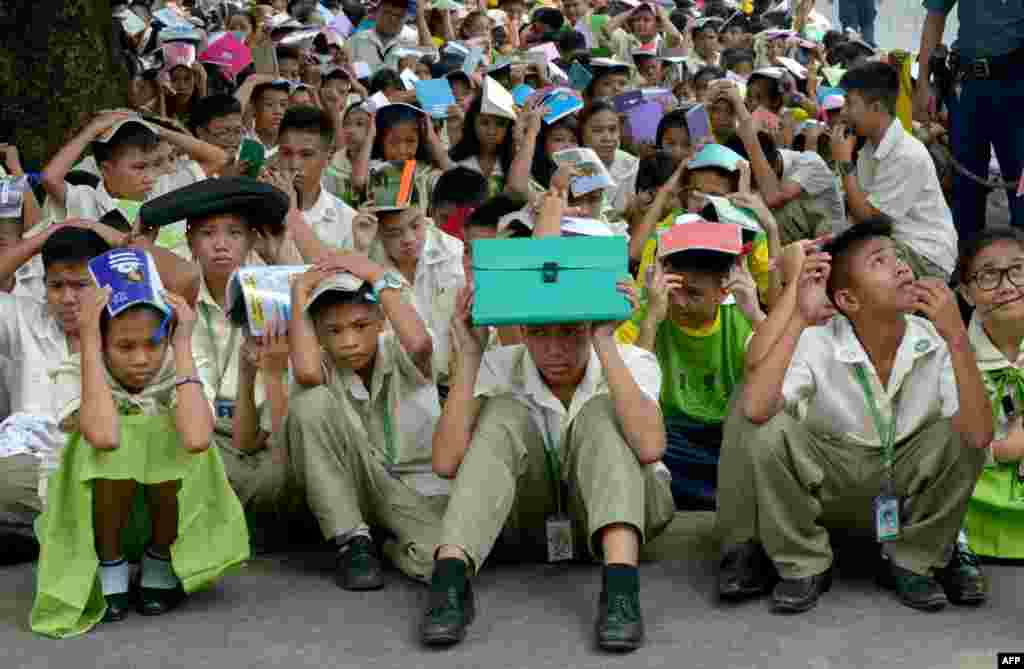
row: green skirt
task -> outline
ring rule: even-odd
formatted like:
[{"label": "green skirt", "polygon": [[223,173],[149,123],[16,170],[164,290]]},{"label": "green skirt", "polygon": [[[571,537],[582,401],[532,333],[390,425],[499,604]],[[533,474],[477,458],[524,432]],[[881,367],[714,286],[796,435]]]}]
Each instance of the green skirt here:
[{"label": "green skirt", "polygon": [[[109,451],[94,449],[78,432],[70,436],[59,467],[49,479],[46,508],[35,524],[41,548],[37,574],[37,590],[29,624],[36,633],[59,638],[83,634],[102,619],[106,606],[98,577],[99,561],[95,548],[93,521],[93,480],[133,480],[143,486],[178,481],[178,537],[171,547],[172,565],[186,592],[194,592],[213,585],[227,570],[249,558],[249,538],[243,510],[228,482],[218,450],[214,448],[192,455],[181,447],[172,415],[146,416],[120,416],[121,447]],[[122,543],[137,554],[147,541],[150,526],[140,492]]]},{"label": "green skirt", "polygon": [[984,468],[968,505],[965,523],[970,548],[979,555],[1011,559],[1024,559],[1024,483],[1017,480],[1018,463],[1001,463]]}]

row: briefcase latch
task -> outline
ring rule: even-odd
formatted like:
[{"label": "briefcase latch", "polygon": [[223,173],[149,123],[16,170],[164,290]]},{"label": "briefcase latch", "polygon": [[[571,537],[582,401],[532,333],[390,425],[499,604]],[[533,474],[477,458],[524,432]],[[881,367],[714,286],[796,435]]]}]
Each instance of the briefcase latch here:
[{"label": "briefcase latch", "polygon": [[544,283],[553,283],[557,282],[557,279],[559,268],[558,262],[545,262],[542,267],[542,278]]}]

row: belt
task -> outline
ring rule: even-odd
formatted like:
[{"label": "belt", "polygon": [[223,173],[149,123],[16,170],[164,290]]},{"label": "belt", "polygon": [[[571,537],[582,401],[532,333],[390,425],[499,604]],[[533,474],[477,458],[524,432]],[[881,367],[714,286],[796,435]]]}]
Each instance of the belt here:
[{"label": "belt", "polygon": [[976,59],[968,63],[961,63],[959,69],[959,75],[961,79],[970,80],[999,80],[1015,78],[1019,77],[1024,66],[1024,47],[1008,54],[992,58],[984,58]]}]

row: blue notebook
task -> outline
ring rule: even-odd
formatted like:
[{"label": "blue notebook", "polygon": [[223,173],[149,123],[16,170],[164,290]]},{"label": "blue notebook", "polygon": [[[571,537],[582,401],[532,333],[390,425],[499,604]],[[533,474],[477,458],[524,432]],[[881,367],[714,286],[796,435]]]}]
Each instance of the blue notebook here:
[{"label": "blue notebook", "polygon": [[526,84],[519,84],[511,90],[514,99],[517,106],[523,107],[525,104],[528,97],[534,93],[535,89]]},{"label": "blue notebook", "polygon": [[573,62],[568,71],[569,81],[572,88],[580,91],[585,90],[593,79],[592,73],[584,66],[577,62]]},{"label": "blue notebook", "polygon": [[434,118],[447,118],[449,106],[457,104],[449,81],[445,78],[421,80],[415,82],[415,90],[418,101],[422,109],[429,113]]},{"label": "blue notebook", "polygon": [[583,108],[583,102],[573,91],[565,89],[559,89],[554,91],[542,101],[542,105],[547,108],[547,112],[543,118],[544,122],[550,125],[567,116],[578,111]]}]

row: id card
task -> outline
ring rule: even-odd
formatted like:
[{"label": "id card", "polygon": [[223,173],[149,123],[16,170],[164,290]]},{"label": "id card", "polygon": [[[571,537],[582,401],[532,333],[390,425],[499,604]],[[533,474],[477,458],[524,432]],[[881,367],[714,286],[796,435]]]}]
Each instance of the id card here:
[{"label": "id card", "polygon": [[223,419],[232,420],[234,415],[235,403],[233,400],[227,399],[216,399],[214,403],[215,414],[215,418],[219,420]]},{"label": "id card", "polygon": [[546,523],[546,530],[548,553],[548,562],[570,561],[574,555],[574,538],[571,520],[566,516],[562,515],[548,516]]},{"label": "id card", "polygon": [[874,498],[874,517],[876,528],[876,537],[878,541],[883,542],[899,539],[900,534],[900,503],[899,498],[893,495],[880,495]]}]

